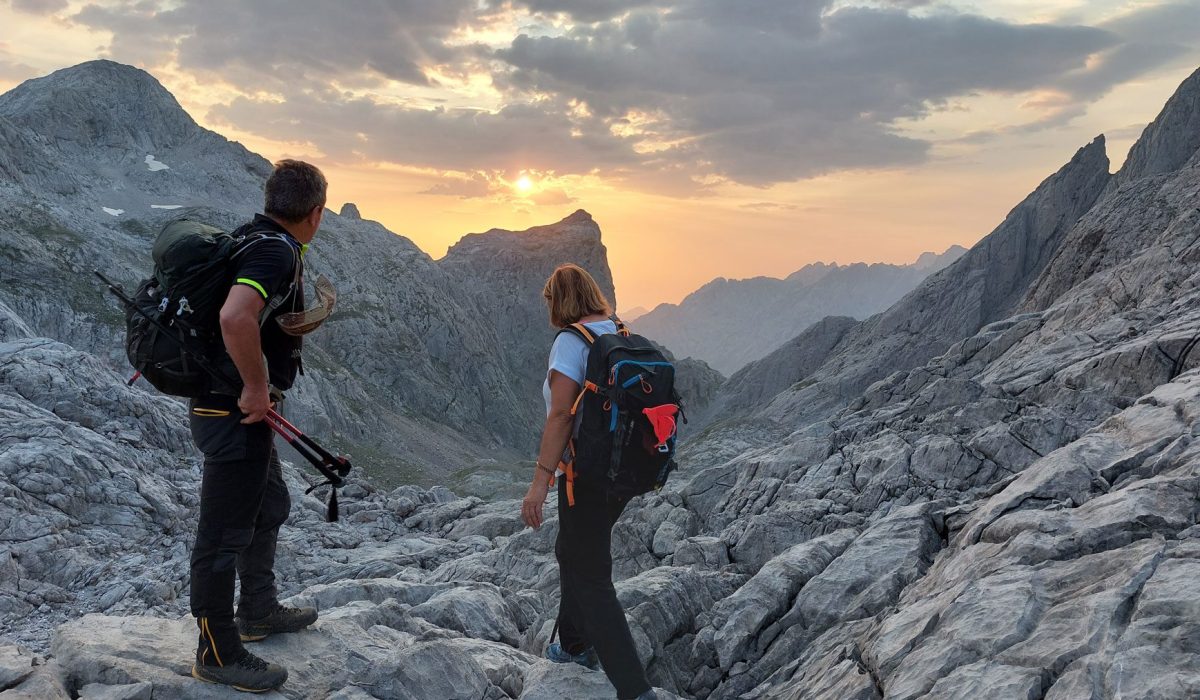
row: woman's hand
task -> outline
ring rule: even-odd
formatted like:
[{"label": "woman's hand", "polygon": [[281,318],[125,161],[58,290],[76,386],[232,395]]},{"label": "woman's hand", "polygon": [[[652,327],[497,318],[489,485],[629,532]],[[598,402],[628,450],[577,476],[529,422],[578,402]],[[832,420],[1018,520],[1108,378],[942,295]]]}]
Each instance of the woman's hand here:
[{"label": "woman's hand", "polygon": [[540,478],[540,474],[535,474],[534,480],[523,500],[521,513],[522,519],[527,526],[537,529],[543,524],[543,506],[546,500],[549,487],[548,482]]}]

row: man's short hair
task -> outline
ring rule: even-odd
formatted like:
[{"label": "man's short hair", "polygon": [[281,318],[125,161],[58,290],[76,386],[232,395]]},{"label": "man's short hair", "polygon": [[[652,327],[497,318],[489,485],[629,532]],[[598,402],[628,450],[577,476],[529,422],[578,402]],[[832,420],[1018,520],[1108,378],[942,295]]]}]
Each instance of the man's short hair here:
[{"label": "man's short hair", "polygon": [[315,207],[324,207],[326,201],[327,181],[324,175],[316,166],[298,160],[284,159],[275,163],[273,171],[266,182],[264,212],[268,215],[289,223],[299,222],[309,215]]}]

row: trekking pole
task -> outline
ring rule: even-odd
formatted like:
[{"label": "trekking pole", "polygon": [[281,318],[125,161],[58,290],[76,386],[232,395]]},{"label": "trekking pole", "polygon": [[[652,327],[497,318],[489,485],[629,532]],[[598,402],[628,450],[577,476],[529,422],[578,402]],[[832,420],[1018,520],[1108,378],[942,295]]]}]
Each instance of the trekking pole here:
[{"label": "trekking pole", "polygon": [[[334,456],[285,419],[273,409],[269,409],[265,421],[272,430],[278,434],[325,477],[326,481],[311,486],[304,492],[308,494],[322,486],[332,486],[327,508],[327,518],[331,523],[338,520],[337,489],[343,485],[352,466],[347,456]],[[178,344],[182,353],[186,355],[202,370],[212,378],[229,386],[237,386],[237,382],[231,381],[229,377],[202,357],[196,354],[164,324],[139,307],[131,297],[117,284],[95,269],[94,274],[101,280],[110,292],[127,308],[139,314],[166,336]],[[140,375],[140,370],[133,379]]]},{"label": "trekking pole", "polygon": [[325,482],[312,485],[305,491],[306,495],[325,484],[332,487],[327,507],[327,518],[331,523],[338,520],[337,488],[344,484],[344,479],[353,467],[346,455],[334,456],[284,418],[273,409],[269,409],[264,421],[307,460],[326,478]]}]

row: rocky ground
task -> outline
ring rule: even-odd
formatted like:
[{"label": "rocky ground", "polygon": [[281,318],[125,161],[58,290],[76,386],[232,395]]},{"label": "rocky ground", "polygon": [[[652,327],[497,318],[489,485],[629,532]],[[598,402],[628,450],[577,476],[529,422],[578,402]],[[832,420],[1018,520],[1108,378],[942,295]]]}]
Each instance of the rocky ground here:
[{"label": "rocky ground", "polygon": [[[636,500],[615,527],[613,553],[618,586],[642,659],[666,698],[1188,698],[1200,695],[1200,608],[1193,590],[1200,557],[1200,309],[1200,73],[1183,85],[1116,175],[1109,175],[1102,139],[1084,148],[973,251],[926,282],[887,313],[856,326],[835,320],[822,325],[836,337],[791,362],[763,359],[800,376],[784,381],[750,365],[743,387],[771,400],[731,411],[688,440],[681,470],[662,492]],[[42,335],[10,302],[0,306],[0,600],[0,684],[13,697],[218,697],[224,692],[185,677],[192,627],[185,614],[187,553],[198,474],[177,403],[122,384],[101,359]],[[341,523],[323,523],[321,501],[302,496],[304,471],[288,467],[296,506],[283,538],[279,569],[287,594],[322,611],[315,629],[264,643],[261,654],[290,665],[286,697],[399,698],[611,698],[601,674],[539,661],[557,606],[553,518],[538,532],[520,526],[517,503],[458,496],[444,488],[381,488],[360,480],[346,489]]]}]

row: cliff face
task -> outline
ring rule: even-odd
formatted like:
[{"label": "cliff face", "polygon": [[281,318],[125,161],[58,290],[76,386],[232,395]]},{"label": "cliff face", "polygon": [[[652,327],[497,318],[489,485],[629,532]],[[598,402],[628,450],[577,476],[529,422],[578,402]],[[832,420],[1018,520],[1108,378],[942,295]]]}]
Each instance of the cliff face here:
[{"label": "cliff face", "polygon": [[555,268],[564,263],[575,263],[590,272],[615,308],[616,299],[612,276],[599,226],[586,211],[579,210],[556,224],[537,227],[518,232],[494,229],[485,233],[468,235],[455,244],[437,264],[468,297],[472,316],[482,324],[495,328],[498,342],[491,350],[511,372],[508,381],[517,389],[520,400],[516,405],[523,426],[538,426],[523,433],[521,444],[534,449],[538,430],[544,417],[541,388],[547,369],[547,352],[554,337],[542,291],[545,282]]},{"label": "cliff face", "polygon": [[[1107,185],[1103,154],[1094,143],[1020,205],[992,236],[884,314],[862,323],[829,318],[807,340],[734,378],[732,397],[764,396],[788,377],[800,377],[760,411],[738,412],[687,442],[680,470],[662,491],[634,500],[613,529],[614,572],[641,659],[664,697],[728,698],[1195,697],[1200,691],[1195,581],[1200,572],[1200,354],[1192,351],[1200,325],[1200,222],[1194,214],[1200,167],[1193,152],[1176,167]],[[197,464],[186,448],[185,422],[172,402],[121,382],[90,353],[35,336],[50,312],[15,293],[0,299],[0,477],[0,679],[15,697],[207,697],[211,690],[180,674],[195,636],[186,614],[188,536],[195,517]],[[612,698],[600,674],[539,660],[557,613],[554,517],[538,532],[520,526],[518,501],[493,501],[407,486],[388,491],[358,480],[345,491],[343,522],[320,523],[321,502],[301,494],[300,471],[286,468],[297,506],[283,536],[277,572],[286,595],[322,610],[314,630],[267,640],[259,652],[294,669],[285,697],[390,698]],[[87,241],[50,235],[13,239],[30,267],[39,255],[68,255]],[[1122,252],[1067,246],[1100,229]],[[83,310],[54,317],[67,329],[96,323]],[[448,300],[459,292],[458,274],[415,256],[449,277]],[[112,233],[109,250],[138,241],[131,231],[128,241]]]},{"label": "cliff face", "polygon": [[1125,262],[1163,235],[1168,226],[1187,227],[1186,211],[1167,199],[1155,201],[1152,197],[1180,172],[1195,168],[1200,145],[1200,70],[1185,81],[1131,149],[1123,168],[1110,180],[1105,200],[1085,217],[1059,248],[1054,265],[1039,278],[1025,301],[1025,309],[1041,310],[1089,276]]}]

